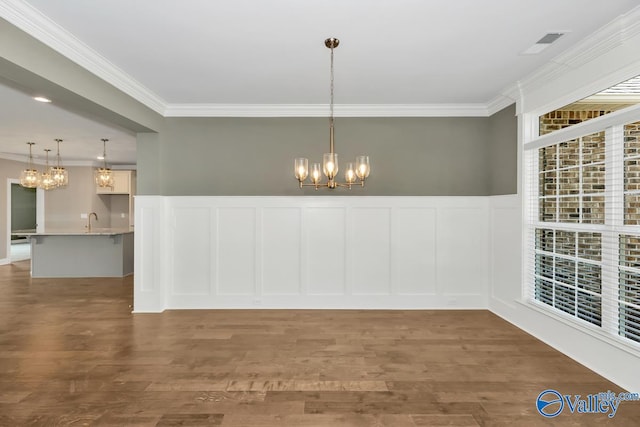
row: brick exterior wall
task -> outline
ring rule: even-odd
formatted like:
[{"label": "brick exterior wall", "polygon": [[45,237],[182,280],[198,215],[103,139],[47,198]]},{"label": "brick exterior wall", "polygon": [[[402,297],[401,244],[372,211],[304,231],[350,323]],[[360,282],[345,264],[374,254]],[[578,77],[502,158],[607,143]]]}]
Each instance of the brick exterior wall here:
[{"label": "brick exterior wall", "polygon": [[[577,139],[539,149],[539,163],[540,167],[539,184],[541,198],[539,202],[540,217],[542,221],[561,222],[604,223],[604,203],[605,177],[604,157],[605,153],[604,132],[600,132],[582,137],[582,141]],[[580,206],[580,201],[579,194],[582,194],[582,210]],[[559,210],[555,209],[559,203]]]},{"label": "brick exterior wall", "polygon": [[[640,122],[636,122],[624,126],[624,150],[625,154],[624,173],[624,192],[640,190],[640,158],[629,159],[629,157],[640,156]],[[630,225],[640,225],[640,194],[625,194],[625,224]]]},{"label": "brick exterior wall", "polygon": [[541,136],[563,128],[571,126],[612,112],[612,110],[582,111],[555,110],[539,117],[539,135]]}]

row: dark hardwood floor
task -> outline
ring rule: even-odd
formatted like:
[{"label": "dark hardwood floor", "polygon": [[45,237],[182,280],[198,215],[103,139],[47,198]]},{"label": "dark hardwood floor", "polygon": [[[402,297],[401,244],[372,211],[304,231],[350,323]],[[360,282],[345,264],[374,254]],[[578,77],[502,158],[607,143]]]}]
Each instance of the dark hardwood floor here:
[{"label": "dark hardwood floor", "polygon": [[106,426],[321,426],[435,426],[640,425],[640,402],[622,402],[614,419],[601,414],[572,414],[567,411],[548,421],[538,413],[535,405],[538,394],[547,388],[581,396],[620,388],[487,311],[248,310],[168,311],[162,314],[131,314],[132,279],[30,279],[28,261],[0,267],[0,426]]}]

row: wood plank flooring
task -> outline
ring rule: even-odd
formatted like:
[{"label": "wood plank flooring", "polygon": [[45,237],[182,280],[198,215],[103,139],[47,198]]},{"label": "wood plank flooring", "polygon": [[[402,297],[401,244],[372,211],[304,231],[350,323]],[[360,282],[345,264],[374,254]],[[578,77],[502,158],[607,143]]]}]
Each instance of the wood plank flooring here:
[{"label": "wood plank flooring", "polygon": [[613,420],[604,415],[564,413],[549,421],[537,413],[534,402],[540,392],[551,387],[563,393],[584,395],[620,388],[487,311],[237,310],[185,311],[131,315],[132,279],[30,279],[28,261],[0,267],[0,426],[18,426],[314,426],[435,426],[640,425],[640,402],[623,402]]}]

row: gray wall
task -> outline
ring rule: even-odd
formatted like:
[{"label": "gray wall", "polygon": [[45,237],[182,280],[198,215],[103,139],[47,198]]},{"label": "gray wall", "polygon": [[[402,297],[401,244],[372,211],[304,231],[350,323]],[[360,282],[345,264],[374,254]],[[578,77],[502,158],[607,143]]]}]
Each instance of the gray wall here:
[{"label": "gray wall", "polygon": [[517,122],[515,104],[514,104],[489,117],[488,171],[489,175],[489,194],[494,195],[513,194],[517,193]]},{"label": "gray wall", "polygon": [[162,194],[160,188],[159,170],[160,166],[160,135],[157,133],[138,133],[136,141],[137,171],[137,175],[136,179],[137,185],[137,189],[136,194],[157,195]]},{"label": "gray wall", "polygon": [[322,160],[322,153],[328,151],[328,118],[167,118],[160,134],[138,134],[138,194],[187,195],[378,195],[436,196],[491,195],[494,188],[503,192],[516,178],[514,157],[512,170],[494,176],[492,160],[496,151],[511,143],[515,151],[515,115],[501,111],[497,117],[425,118],[336,118],[336,149],[342,169],[345,163],[359,154],[369,154],[372,172],[365,189],[325,191],[299,190],[293,174],[293,158],[308,157],[310,162]]},{"label": "gray wall", "polygon": [[94,168],[88,167],[68,167],[69,183],[67,187],[57,189],[45,192],[45,229],[64,229],[83,230],[87,223],[87,219],[81,219],[80,214],[85,213],[96,212],[99,218],[98,222],[92,221],[92,226],[99,228],[110,228],[110,195],[97,195],[94,180]]}]

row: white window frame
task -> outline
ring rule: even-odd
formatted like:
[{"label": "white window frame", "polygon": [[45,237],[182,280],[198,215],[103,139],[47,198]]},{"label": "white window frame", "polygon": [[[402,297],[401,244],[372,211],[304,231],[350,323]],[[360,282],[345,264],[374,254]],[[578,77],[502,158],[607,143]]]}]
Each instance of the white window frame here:
[{"label": "white window frame", "polygon": [[[640,351],[640,343],[620,336],[618,332],[618,235],[623,234],[640,235],[640,226],[632,226],[624,225],[624,160],[623,126],[627,124],[640,121],[640,104],[599,117],[542,136],[538,136],[540,114],[530,113],[522,115],[523,135],[523,186],[523,250],[524,260],[522,297],[524,301],[537,309],[604,340],[630,350],[637,355]],[[540,221],[538,214],[538,149],[599,132],[605,130],[605,224],[593,224],[546,222]],[[601,261],[602,265],[602,326],[595,325],[557,309],[535,299],[535,228],[569,230],[602,233]]]}]

